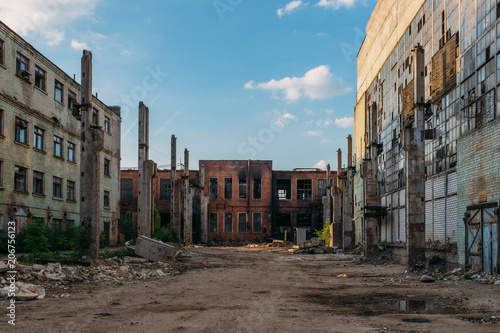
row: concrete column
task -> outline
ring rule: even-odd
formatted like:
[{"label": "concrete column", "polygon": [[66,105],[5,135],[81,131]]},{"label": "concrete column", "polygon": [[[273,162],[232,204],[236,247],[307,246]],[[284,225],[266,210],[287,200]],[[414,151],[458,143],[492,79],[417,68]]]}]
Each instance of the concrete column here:
[{"label": "concrete column", "polygon": [[200,194],[200,202],[201,234],[201,243],[208,243],[208,212],[209,196],[205,192],[205,167],[203,164],[200,168],[200,187],[201,185]]},{"label": "concrete column", "polygon": [[333,187],[331,190],[331,195],[333,199],[333,220],[330,226],[330,231],[331,237],[330,242],[330,246],[334,246],[339,248],[343,248],[343,241],[342,218],[342,208],[341,210],[342,202],[342,191],[337,187]]},{"label": "concrete column", "polygon": [[352,158],[352,139],[350,134],[347,138],[347,168],[345,171],[345,178],[342,183],[343,203],[343,220],[342,218],[344,235],[343,246],[344,250],[352,248],[354,245],[355,238],[353,216],[354,213],[353,208],[353,197],[354,193],[353,188],[353,181]]},{"label": "concrete column", "polygon": [[82,79],[81,86],[81,146],[80,169],[80,192],[81,198],[80,202],[81,220],[82,225],[90,231],[90,245],[87,254],[92,261],[99,257],[100,210],[102,197],[101,192],[100,179],[101,173],[100,152],[103,150],[104,140],[103,130],[99,127],[92,124],[93,99],[92,94],[92,52],[84,50],[81,62],[81,75]]},{"label": "concrete column", "polygon": [[179,185],[176,179],[176,139],[175,135],[172,135],[171,140],[171,180],[172,184],[171,205],[171,226],[177,233],[178,238],[180,239],[182,238],[181,231],[181,227],[180,216],[178,207],[180,202],[180,194]]},{"label": "concrete column", "polygon": [[189,182],[189,151],[185,148],[184,155],[184,177],[183,175],[184,181],[184,241],[185,245],[192,245],[192,227],[193,205],[192,200],[193,200],[191,188]]}]

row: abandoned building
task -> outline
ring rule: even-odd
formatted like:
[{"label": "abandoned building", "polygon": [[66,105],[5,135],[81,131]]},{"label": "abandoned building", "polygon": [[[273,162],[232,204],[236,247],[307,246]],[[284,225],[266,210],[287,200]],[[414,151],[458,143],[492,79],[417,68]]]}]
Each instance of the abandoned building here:
[{"label": "abandoned building", "polygon": [[364,248],[365,254],[371,254],[380,242],[387,242],[410,266],[436,252],[446,257],[448,262],[468,266],[490,273],[500,270],[498,229],[500,189],[500,147],[498,140],[500,133],[500,82],[497,70],[499,66],[500,10],[495,1],[439,0],[379,0],[366,27],[366,37],[357,56],[358,72],[354,139],[355,193],[354,212],[356,239]]},{"label": "abandoned building", "polygon": [[119,215],[120,131],[121,126],[120,107],[109,107],[92,94],[92,54],[85,50],[82,59],[82,85],[78,83],[7,26],[0,21],[0,229],[6,229],[8,220],[15,220],[18,232],[33,218],[42,218],[53,226],[92,224],[94,233],[104,230],[110,243],[117,243]]},{"label": "abandoned building", "polygon": [[[293,230],[297,227],[305,228],[309,237],[313,236],[314,229],[321,229],[324,223],[323,210],[323,200],[330,197],[330,187],[337,184],[336,171],[331,171],[328,177],[327,172],[316,169],[295,169],[291,171],[273,171],[271,161],[241,160],[199,160],[199,171],[189,170],[189,183],[194,193],[192,204],[192,242],[197,243],[215,240],[238,241],[263,241],[272,237],[283,239],[286,231],[289,240],[293,240]],[[179,206],[184,196],[182,188],[175,194],[172,178],[172,170],[158,169],[154,184],[154,202],[160,215],[162,225],[167,225],[177,220],[172,218],[174,206]],[[121,214],[124,218],[126,211],[132,211],[137,222],[138,204],[138,170],[124,168],[121,172]],[[181,225],[172,225],[181,235],[185,235],[184,230],[185,224],[184,209],[179,209]],[[176,181],[181,181],[185,173],[176,173]],[[332,185],[328,186],[327,177]],[[177,205],[173,202],[177,197]]]}]

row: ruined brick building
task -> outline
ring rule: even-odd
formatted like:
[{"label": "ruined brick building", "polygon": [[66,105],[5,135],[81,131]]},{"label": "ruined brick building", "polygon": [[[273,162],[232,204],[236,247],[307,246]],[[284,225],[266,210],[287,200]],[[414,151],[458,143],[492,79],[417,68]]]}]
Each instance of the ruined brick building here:
[{"label": "ruined brick building", "polygon": [[79,225],[85,220],[97,226],[94,231],[104,230],[112,244],[116,242],[118,234],[119,206],[120,136],[121,120],[119,107],[109,107],[92,94],[92,54],[85,50],[82,60],[82,85],[78,83],[7,26],[0,22],[0,229],[5,229],[8,220],[15,220],[18,231],[33,218],[44,218],[49,224],[62,226],[72,224]]},{"label": "ruined brick building", "polygon": [[[190,185],[196,191],[192,203],[192,241],[196,243],[214,240],[249,241],[263,241],[271,237],[283,238],[286,230],[289,239],[293,239],[293,230],[297,227],[306,228],[309,237],[313,236],[314,229],[321,229],[324,223],[323,208],[323,199],[329,198],[331,186],[337,186],[336,171],[331,171],[328,177],[327,172],[315,169],[296,169],[292,171],[273,171],[271,161],[243,160],[200,160],[198,171],[189,170]],[[174,190],[172,184],[172,171],[159,169],[154,180],[154,201],[161,216],[162,224],[169,224],[172,220],[172,201]],[[128,209],[136,215],[138,195],[138,170],[124,168],[121,172],[121,213],[123,217]],[[183,229],[185,217],[180,216],[181,225],[173,227]],[[183,171],[176,173],[176,180],[182,180]],[[182,190],[176,197],[182,198]],[[331,185],[326,182],[329,178]]]},{"label": "ruined brick building", "polygon": [[366,36],[358,55],[358,78],[356,102],[354,143],[355,149],[355,220],[356,238],[364,247],[368,255],[381,242],[387,242],[411,264],[437,251],[446,256],[449,262],[470,266],[490,273],[500,269],[498,228],[500,191],[500,146],[497,141],[500,133],[500,92],[498,70],[500,66],[500,8],[496,1],[486,0],[379,0],[366,27]]}]

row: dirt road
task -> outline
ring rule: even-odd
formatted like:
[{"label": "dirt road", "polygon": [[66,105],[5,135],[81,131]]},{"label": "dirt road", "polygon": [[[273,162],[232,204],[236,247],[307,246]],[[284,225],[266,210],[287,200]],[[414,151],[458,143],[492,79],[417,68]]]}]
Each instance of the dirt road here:
[{"label": "dirt road", "polygon": [[[405,266],[397,265],[376,266],[368,264],[358,265],[351,263],[353,257],[338,255],[294,255],[274,249],[261,249],[241,248],[237,249],[191,248],[193,269],[181,275],[118,285],[99,286],[90,293],[84,289],[71,293],[70,297],[58,299],[48,297],[41,300],[17,303],[17,325],[13,328],[7,325],[5,317],[0,324],[0,331],[25,332],[480,332],[500,332],[500,324],[477,324],[461,318],[483,318],[500,315],[500,289],[498,285],[488,285],[465,280],[455,281],[438,281],[426,284],[420,282],[420,275],[405,275]],[[348,277],[336,277],[344,273]],[[2,301],[2,308],[8,303]]]}]

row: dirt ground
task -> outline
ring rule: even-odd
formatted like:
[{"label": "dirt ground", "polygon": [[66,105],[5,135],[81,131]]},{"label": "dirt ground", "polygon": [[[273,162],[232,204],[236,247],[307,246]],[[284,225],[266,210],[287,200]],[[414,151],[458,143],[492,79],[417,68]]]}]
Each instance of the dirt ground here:
[{"label": "dirt ground", "polygon": [[[321,255],[295,255],[279,249],[245,248],[188,248],[193,256],[185,273],[172,277],[163,277],[117,285],[100,285],[90,292],[85,288],[77,288],[66,298],[55,299],[48,295],[45,299],[17,303],[16,327],[7,325],[6,315],[0,324],[0,332],[19,332],[484,332],[500,332],[500,323],[476,323],[482,319],[500,316],[500,286],[484,284],[469,280],[445,281],[423,284],[417,274],[404,274],[406,268],[401,265],[352,264],[353,256],[333,254]],[[7,302],[2,300],[0,306],[5,309]],[[344,273],[348,277],[337,277]]]}]

